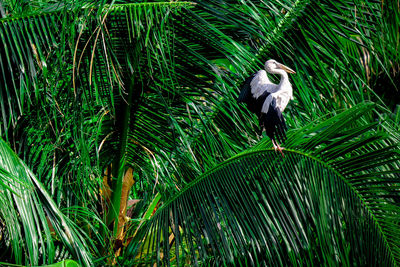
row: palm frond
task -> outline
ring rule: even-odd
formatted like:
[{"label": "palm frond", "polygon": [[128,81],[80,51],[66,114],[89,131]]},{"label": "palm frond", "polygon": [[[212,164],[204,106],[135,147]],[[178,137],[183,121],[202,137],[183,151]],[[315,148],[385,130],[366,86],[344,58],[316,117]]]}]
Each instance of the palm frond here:
[{"label": "palm frond", "polygon": [[370,114],[372,104],[361,104],[334,117],[292,132],[289,137],[284,159],[263,143],[253,149],[246,151],[219,165],[198,178],[160,208],[156,214],[142,230],[139,240],[144,237],[141,248],[138,252],[141,258],[165,265],[203,264],[212,262],[216,264],[292,265],[328,264],[361,265],[373,263],[386,266],[396,265],[399,261],[398,221],[400,217],[399,196],[399,169],[397,165],[399,161],[398,145],[390,142],[389,133],[384,132],[374,123],[362,123]]},{"label": "palm frond", "polygon": [[[89,242],[77,226],[62,213],[50,196],[45,188],[29,169],[17,156],[3,140],[0,140],[0,150],[1,154],[0,163],[0,175],[2,191],[1,200],[0,218],[2,226],[2,232],[7,233],[10,247],[16,263],[23,264],[38,265],[42,263],[54,262],[58,257],[62,257],[63,250],[67,250],[69,254],[81,262],[84,266],[91,266],[92,262],[92,256],[88,248]],[[61,241],[61,244],[55,241],[58,239]]]}]

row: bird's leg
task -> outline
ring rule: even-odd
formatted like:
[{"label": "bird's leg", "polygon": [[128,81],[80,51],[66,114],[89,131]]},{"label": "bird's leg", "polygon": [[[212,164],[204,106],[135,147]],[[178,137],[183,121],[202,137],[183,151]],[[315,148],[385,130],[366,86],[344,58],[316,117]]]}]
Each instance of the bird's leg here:
[{"label": "bird's leg", "polygon": [[273,146],[273,147],[276,152],[277,148],[277,144],[276,144],[274,139],[271,139]]},{"label": "bird's leg", "polygon": [[280,146],[273,138],[272,141],[274,148],[275,151],[279,151],[283,157],[285,157],[283,153],[283,149],[285,148],[281,147]]},{"label": "bird's leg", "polygon": [[283,149],[285,148],[279,146],[279,143],[277,146],[277,150],[280,152],[283,157],[285,157],[283,153]]}]

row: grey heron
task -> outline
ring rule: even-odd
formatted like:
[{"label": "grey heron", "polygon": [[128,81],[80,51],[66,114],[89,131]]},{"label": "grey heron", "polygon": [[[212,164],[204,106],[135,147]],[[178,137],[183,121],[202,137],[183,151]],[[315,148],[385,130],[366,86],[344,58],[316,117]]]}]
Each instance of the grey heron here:
[{"label": "grey heron", "polygon": [[[279,151],[284,156],[282,150],[284,149],[278,144],[283,142],[286,138],[286,133],[287,127],[284,118],[282,114],[290,100],[293,100],[293,94],[292,87],[289,81],[288,73],[296,73],[295,71],[273,59],[271,59],[265,62],[265,70],[260,70],[245,80],[238,98],[238,103],[243,102],[247,104],[247,108],[258,116],[261,130],[265,129],[266,134],[272,141],[275,151]],[[266,72],[273,74],[279,74],[281,77],[280,84],[273,84],[269,79]]]}]

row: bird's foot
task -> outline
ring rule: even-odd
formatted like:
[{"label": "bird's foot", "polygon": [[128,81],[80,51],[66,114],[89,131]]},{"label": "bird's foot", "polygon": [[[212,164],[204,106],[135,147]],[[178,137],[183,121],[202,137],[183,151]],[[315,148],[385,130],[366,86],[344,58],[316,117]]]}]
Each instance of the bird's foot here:
[{"label": "bird's foot", "polygon": [[283,153],[284,148],[279,146],[280,145],[275,145],[274,143],[274,149],[275,151],[279,151],[283,157],[285,157]]}]

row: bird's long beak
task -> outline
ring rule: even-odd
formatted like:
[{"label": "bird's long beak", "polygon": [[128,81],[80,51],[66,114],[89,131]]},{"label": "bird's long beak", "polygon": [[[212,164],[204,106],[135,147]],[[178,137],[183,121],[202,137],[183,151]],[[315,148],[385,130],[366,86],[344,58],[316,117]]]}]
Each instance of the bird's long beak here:
[{"label": "bird's long beak", "polygon": [[278,66],[282,69],[289,73],[295,74],[296,72],[288,67],[284,65],[279,63],[279,65]]}]

